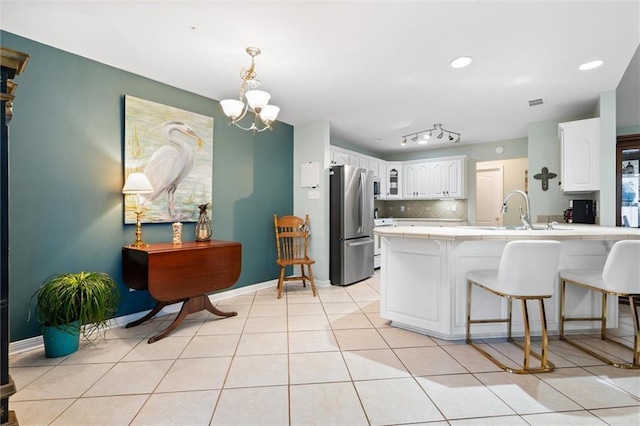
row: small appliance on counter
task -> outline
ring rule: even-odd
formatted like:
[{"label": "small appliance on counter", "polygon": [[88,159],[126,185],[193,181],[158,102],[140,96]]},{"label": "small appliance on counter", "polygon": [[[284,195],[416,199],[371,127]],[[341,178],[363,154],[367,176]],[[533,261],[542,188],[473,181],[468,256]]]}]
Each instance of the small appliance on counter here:
[{"label": "small appliance on counter", "polygon": [[[594,200],[570,200],[569,205],[570,208],[564,212],[564,217],[566,222],[573,223],[595,224],[595,204]],[[567,220],[567,216],[569,216],[569,220]]]},{"label": "small appliance on counter", "polygon": [[564,219],[565,223],[572,223],[573,221],[573,217],[572,219],[573,213],[573,212],[571,208],[570,208],[564,211]]}]

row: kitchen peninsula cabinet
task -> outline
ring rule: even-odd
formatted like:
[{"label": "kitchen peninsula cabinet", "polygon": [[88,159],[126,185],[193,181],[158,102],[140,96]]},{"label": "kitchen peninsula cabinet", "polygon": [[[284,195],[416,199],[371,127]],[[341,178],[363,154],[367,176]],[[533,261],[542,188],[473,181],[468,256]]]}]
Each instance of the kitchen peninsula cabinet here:
[{"label": "kitchen peninsula cabinet", "polygon": [[[381,238],[380,297],[380,316],[391,321],[391,325],[446,340],[461,340],[465,338],[466,329],[467,289],[466,274],[469,270],[497,268],[507,241],[539,239],[559,240],[562,245],[559,269],[590,267],[595,268],[603,266],[612,245],[616,240],[640,239],[640,229],[577,224],[557,225],[554,229],[522,230],[493,229],[482,227],[447,227],[405,226],[398,220],[399,227],[376,227],[373,233]],[[574,285],[567,292],[567,316],[598,317],[600,309],[600,296]],[[493,318],[504,317],[508,311],[507,301],[492,294],[474,289],[473,297],[478,303],[477,318]],[[548,332],[557,335],[559,328],[559,278],[555,284],[555,295],[544,302],[547,315]],[[506,328],[504,323],[487,323],[477,326],[475,334],[479,337],[488,338],[504,336]],[[617,297],[609,297],[607,324],[616,327],[618,312]],[[599,324],[592,322],[574,322],[567,325],[569,331],[598,330]],[[520,306],[514,305],[514,335],[523,335],[523,325]],[[539,316],[532,309],[531,316],[532,334],[539,335],[541,330]]]},{"label": "kitchen peninsula cabinet", "polygon": [[600,133],[599,118],[582,120],[558,124],[558,137],[561,143],[561,182],[563,191],[569,193],[591,192],[600,190]]}]

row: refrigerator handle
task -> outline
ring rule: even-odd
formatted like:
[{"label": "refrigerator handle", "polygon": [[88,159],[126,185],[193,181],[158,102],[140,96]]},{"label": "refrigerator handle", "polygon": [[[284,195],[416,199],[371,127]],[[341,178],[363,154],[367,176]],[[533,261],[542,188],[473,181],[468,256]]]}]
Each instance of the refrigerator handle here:
[{"label": "refrigerator handle", "polygon": [[359,227],[358,232],[361,233],[364,231],[364,225],[365,203],[365,195],[364,190],[365,192],[366,172],[360,172],[359,187],[358,191],[359,201]]},{"label": "refrigerator handle", "polygon": [[367,245],[374,243],[373,239],[369,238],[365,241],[351,242],[347,242],[346,246],[347,245],[349,247],[354,247],[358,246]]}]

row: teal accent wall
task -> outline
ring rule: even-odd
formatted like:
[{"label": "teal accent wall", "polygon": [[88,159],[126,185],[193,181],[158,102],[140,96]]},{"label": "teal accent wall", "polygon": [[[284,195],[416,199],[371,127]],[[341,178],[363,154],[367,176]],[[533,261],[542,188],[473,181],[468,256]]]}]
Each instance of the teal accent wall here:
[{"label": "teal accent wall", "polygon": [[[124,94],[214,117],[213,183],[212,221],[214,238],[242,242],[242,273],[235,287],[276,279],[279,271],[275,264],[275,246],[273,232],[273,213],[284,214],[293,212],[293,127],[277,121],[273,130],[254,135],[228,125],[217,101],[182,90],[5,32],[0,32],[1,46],[30,54],[25,72],[14,79],[18,85],[10,129],[10,297],[11,342],[41,334],[37,321],[28,319],[31,296],[47,276],[56,273],[86,270],[107,272],[118,281],[123,299],[118,311],[119,316],[149,309],[155,304],[146,291],[129,292],[121,277],[121,247],[135,240],[135,225],[123,225],[123,198]],[[171,241],[171,224],[143,224],[143,239],[150,243]],[[184,241],[193,240],[193,223],[186,223],[183,232]],[[211,84],[236,84],[231,81]],[[190,78],[186,69],[183,78]]]}]

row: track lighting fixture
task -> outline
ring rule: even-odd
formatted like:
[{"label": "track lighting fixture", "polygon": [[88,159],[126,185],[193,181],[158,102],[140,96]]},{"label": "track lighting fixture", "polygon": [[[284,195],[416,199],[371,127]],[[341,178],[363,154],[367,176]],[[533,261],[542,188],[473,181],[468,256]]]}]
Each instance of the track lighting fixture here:
[{"label": "track lighting fixture", "polygon": [[412,142],[418,141],[420,135],[424,135],[422,139],[417,143],[422,144],[426,144],[433,134],[433,132],[439,132],[436,137],[438,139],[442,139],[445,133],[447,133],[449,141],[455,143],[460,143],[461,138],[461,134],[457,132],[452,131],[442,128],[442,124],[434,124],[433,128],[412,133],[402,136],[402,140],[401,145],[406,147],[407,141],[408,136]]}]

